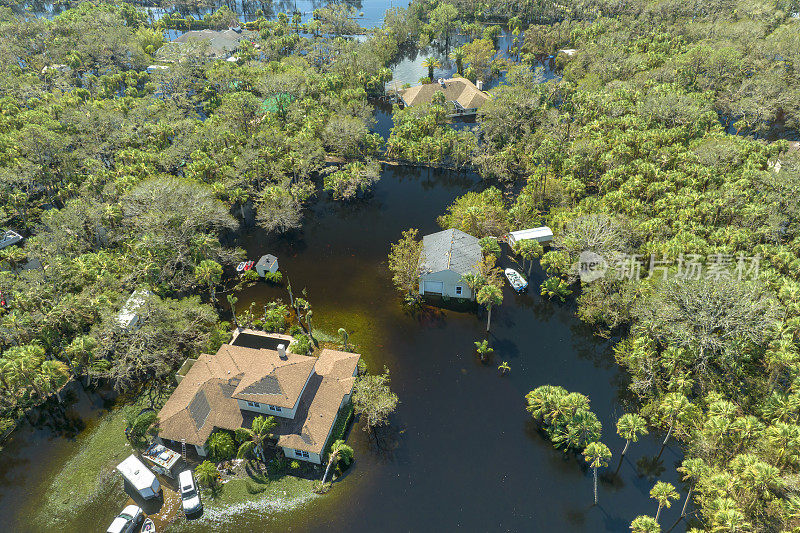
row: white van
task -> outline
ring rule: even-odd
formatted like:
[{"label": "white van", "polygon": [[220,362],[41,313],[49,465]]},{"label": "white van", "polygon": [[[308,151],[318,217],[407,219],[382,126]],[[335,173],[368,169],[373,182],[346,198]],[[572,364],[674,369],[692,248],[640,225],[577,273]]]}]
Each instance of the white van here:
[{"label": "white van", "polygon": [[161,490],[160,484],[154,473],[147,468],[136,456],[131,455],[116,467],[122,474],[125,479],[132,485],[142,498],[147,499],[152,499],[157,497]]},{"label": "white van", "polygon": [[202,509],[202,505],[191,470],[185,470],[179,474],[178,478],[183,508],[185,514],[188,515],[198,512]]}]

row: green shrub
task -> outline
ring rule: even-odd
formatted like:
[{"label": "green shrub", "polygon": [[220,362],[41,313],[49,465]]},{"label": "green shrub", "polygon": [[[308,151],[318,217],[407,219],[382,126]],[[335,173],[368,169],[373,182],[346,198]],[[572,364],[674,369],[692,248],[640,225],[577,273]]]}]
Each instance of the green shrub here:
[{"label": "green shrub", "polygon": [[265,273],[264,280],[270,283],[274,284],[278,284],[282,283],[283,279],[283,274],[279,271],[272,273],[269,272]]},{"label": "green shrub", "polygon": [[303,334],[294,335],[294,341],[290,344],[289,348],[291,352],[296,354],[303,355],[310,353],[311,349],[311,341],[307,335]]},{"label": "green shrub", "polygon": [[205,447],[211,460],[218,463],[232,458],[235,454],[236,450],[234,440],[230,433],[223,430],[213,432],[205,443]]},{"label": "green shrub", "polygon": [[294,470],[296,470],[300,469],[301,466],[299,462],[295,460],[293,460],[290,464],[290,468]]}]

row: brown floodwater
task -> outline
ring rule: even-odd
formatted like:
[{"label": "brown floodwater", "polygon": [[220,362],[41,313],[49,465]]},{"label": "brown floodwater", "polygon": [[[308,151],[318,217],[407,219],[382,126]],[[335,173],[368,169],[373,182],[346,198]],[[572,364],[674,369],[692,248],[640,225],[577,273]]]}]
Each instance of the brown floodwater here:
[{"label": "brown floodwater", "polygon": [[[305,287],[314,311],[314,328],[332,335],[343,326],[373,371],[388,367],[400,403],[388,429],[377,444],[355,423],[347,440],[355,448],[356,462],[328,494],[286,509],[261,506],[233,509],[221,520],[196,520],[191,531],[453,531],[626,531],[634,516],[655,513],[656,505],[648,493],[658,475],[680,487],[675,468],[682,455],[678,448],[670,445],[657,462],[659,438],[652,435],[632,445],[616,479],[601,478],[599,506],[592,506],[592,477],[580,457],[559,453],[538,433],[524,407],[524,394],[541,384],[555,384],[588,395],[604,429],[603,440],[615,455],[608,470],[616,470],[616,456],[625,444],[614,432],[615,421],[625,410],[626,382],[611,356],[611,342],[596,337],[575,318],[573,307],[545,300],[537,293],[544,274],[534,268],[529,294],[518,295],[505,288],[503,305],[493,312],[490,341],[496,352],[491,364],[482,364],[475,355],[473,342],[485,337],[485,316],[473,309],[448,310],[431,307],[418,314],[406,313],[393,286],[385,260],[390,247],[408,227],[417,227],[421,234],[438,231],[435,220],[458,195],[481,186],[475,175],[387,166],[369,198],[350,203],[336,203],[323,196],[312,205],[302,231],[276,239],[255,228],[244,232],[238,243],[252,260],[267,252],[276,254],[297,295]],[[0,455],[0,520],[14,531],[35,531],[25,515],[45,497],[49,479],[80,446],[80,438],[70,439],[48,429],[23,429],[14,435]],[[102,530],[119,510],[119,502],[110,501],[78,517],[72,531]],[[240,311],[255,301],[258,309],[273,298],[287,298],[286,289],[260,282],[238,294]],[[90,426],[104,413],[98,399],[82,398],[77,412]],[[667,529],[680,514],[681,501],[662,513],[661,523]],[[512,372],[502,378],[495,367],[507,360]]]}]

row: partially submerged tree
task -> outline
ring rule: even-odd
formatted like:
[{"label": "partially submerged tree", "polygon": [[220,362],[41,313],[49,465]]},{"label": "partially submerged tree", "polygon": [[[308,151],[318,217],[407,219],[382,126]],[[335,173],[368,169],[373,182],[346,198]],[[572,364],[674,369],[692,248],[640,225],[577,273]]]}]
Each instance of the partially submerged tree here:
[{"label": "partially submerged tree", "polygon": [[599,442],[590,442],[583,452],[584,458],[593,470],[594,490],[594,504],[597,505],[598,499],[597,481],[598,477],[597,472],[599,467],[604,467],[608,466],[608,461],[611,457],[611,453],[607,446]]},{"label": "partially submerged tree", "polygon": [[356,377],[352,399],[355,412],[364,418],[364,430],[372,432],[377,428],[388,423],[388,418],[394,411],[398,403],[398,396],[392,392],[389,386],[390,378],[388,368],[384,368],[384,374],[367,374]]},{"label": "partially submerged tree", "polygon": [[393,274],[392,280],[398,290],[404,293],[406,300],[411,301],[417,301],[419,293],[419,281],[422,250],[422,242],[417,239],[418,230],[413,228],[403,232],[400,240],[396,243],[392,244],[388,259],[389,268]]}]

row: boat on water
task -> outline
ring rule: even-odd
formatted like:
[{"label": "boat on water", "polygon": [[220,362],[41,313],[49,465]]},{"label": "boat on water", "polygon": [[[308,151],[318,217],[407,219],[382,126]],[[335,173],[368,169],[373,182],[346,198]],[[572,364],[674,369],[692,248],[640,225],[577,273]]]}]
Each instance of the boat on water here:
[{"label": "boat on water", "polygon": [[144,522],[141,531],[141,533],[156,533],[156,530],[154,522],[149,518],[147,518]]},{"label": "boat on water", "polygon": [[250,260],[252,261],[244,261],[239,263],[236,268],[236,271],[242,273],[240,272],[245,272],[251,269],[255,263],[255,261]]},{"label": "boat on water", "polygon": [[515,291],[520,292],[527,288],[528,282],[524,279],[520,273],[513,269],[507,268],[504,272],[511,286]]}]

